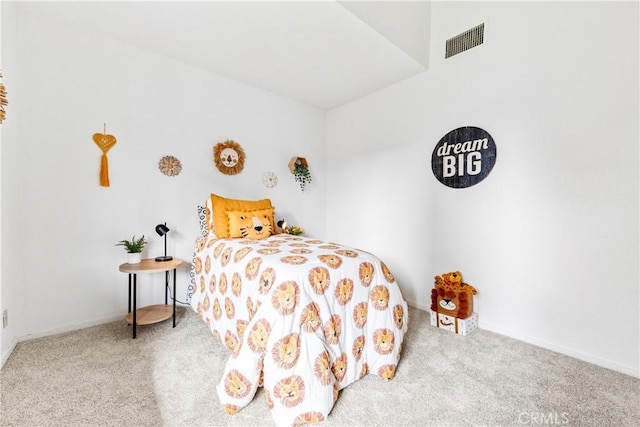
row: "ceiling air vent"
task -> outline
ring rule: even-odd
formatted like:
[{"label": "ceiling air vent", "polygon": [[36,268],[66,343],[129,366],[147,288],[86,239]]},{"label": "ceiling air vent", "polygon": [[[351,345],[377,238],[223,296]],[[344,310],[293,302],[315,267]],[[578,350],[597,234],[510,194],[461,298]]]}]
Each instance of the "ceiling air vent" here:
[{"label": "ceiling air vent", "polygon": [[445,59],[455,55],[482,44],[484,40],[484,23],[483,23],[456,36],[451,38],[446,41],[446,48]]}]

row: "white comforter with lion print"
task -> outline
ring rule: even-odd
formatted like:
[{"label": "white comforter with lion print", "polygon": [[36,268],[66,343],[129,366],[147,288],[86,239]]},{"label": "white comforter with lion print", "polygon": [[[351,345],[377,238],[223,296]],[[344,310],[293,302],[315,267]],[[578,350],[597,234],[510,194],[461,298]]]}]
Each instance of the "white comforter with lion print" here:
[{"label": "white comforter with lion print", "polygon": [[401,354],[401,346],[408,322],[407,305],[393,276],[384,263],[370,253],[323,241],[281,234],[261,240],[203,238],[198,241],[193,264],[196,288],[190,305],[232,352],[217,387],[218,396],[226,411],[233,414],[251,402],[258,387],[263,386],[267,404],[277,425],[293,425],[325,421],[337,398],[339,390],[371,372],[386,380],[393,377]]}]

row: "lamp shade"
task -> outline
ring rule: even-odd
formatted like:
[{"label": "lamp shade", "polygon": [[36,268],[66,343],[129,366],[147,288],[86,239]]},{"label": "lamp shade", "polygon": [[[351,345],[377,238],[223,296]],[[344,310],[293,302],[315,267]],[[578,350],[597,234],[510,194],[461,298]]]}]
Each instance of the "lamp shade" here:
[{"label": "lamp shade", "polygon": [[158,224],[155,228],[156,233],[160,236],[163,236],[171,230],[165,225],[167,224]]}]

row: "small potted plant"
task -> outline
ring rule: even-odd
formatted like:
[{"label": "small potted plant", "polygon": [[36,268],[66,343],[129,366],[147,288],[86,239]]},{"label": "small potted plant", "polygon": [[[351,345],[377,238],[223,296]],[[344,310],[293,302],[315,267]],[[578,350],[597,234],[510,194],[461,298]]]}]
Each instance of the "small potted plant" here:
[{"label": "small potted plant", "polygon": [[144,235],[136,240],[135,234],[131,240],[122,240],[115,245],[118,246],[124,246],[127,253],[127,263],[132,264],[136,264],[141,262],[141,253],[144,247],[147,242]]},{"label": "small potted plant", "polygon": [[292,235],[297,236],[304,234],[305,230],[302,228],[298,226],[291,226],[290,228],[289,226],[285,232]]}]

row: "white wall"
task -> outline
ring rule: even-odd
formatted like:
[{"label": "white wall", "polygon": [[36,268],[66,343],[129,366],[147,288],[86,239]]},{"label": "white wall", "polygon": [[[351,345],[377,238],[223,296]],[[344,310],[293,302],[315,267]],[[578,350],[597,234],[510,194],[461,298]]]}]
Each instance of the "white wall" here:
[{"label": "white wall", "polygon": [[[145,234],[151,242],[142,256],[153,257],[163,253],[163,240],[153,232],[156,224],[166,221],[169,227],[168,252],[190,263],[195,239],[199,232],[196,208],[212,192],[235,198],[272,198],[278,218],[285,216],[289,223],[302,225],[311,236],[324,233],[324,112],[224,78],[110,38],[64,26],[21,11],[18,4],[17,59],[20,69],[19,135],[3,136],[3,292],[16,293],[20,299],[7,302],[10,311],[23,313],[11,338],[23,339],[121,318],[127,310],[127,276],[118,271],[118,265],[126,261],[125,251],[114,243],[131,236]],[[212,162],[212,146],[227,139],[239,141],[247,156],[244,172],[235,176],[222,175]],[[98,177],[101,152],[91,139],[94,133],[102,132],[105,121],[107,132],[117,137],[117,143],[108,154],[111,187],[100,187]],[[164,274],[139,278],[139,306],[162,302]],[[314,180],[307,192],[302,193],[286,165],[294,154],[308,158]],[[179,157],[184,168],[179,176],[170,178],[159,173],[158,162],[165,154]],[[185,301],[188,282],[188,265],[178,272],[178,299]],[[270,169],[279,175],[279,185],[270,190],[261,183],[262,174]],[[17,265],[22,276],[6,281],[4,265]],[[12,169],[20,172],[8,178],[6,150],[16,155]],[[7,206],[17,193],[22,201],[17,206]],[[15,235],[7,236],[7,228],[15,230]],[[3,354],[8,350],[3,337]]]},{"label": "white wall", "polygon": [[[410,304],[428,310],[434,275],[460,269],[466,281],[479,289],[474,304],[482,327],[636,376],[639,372],[638,207],[638,126],[638,4],[605,2],[510,2],[478,3],[436,2],[432,4],[432,54],[429,71],[330,112],[327,118],[327,238],[348,243],[379,254],[398,278]],[[452,189],[438,183],[431,170],[431,153],[437,142],[448,132],[461,126],[477,126],[489,131],[497,144],[497,163],[485,181],[466,189]],[[485,23],[485,44],[444,61],[445,40],[481,23]]]},{"label": "white wall", "polygon": [[[3,307],[2,302],[2,276],[1,272],[2,256],[2,214],[2,132],[0,128],[0,313]],[[2,68],[2,46],[1,40],[0,42],[0,71]],[[0,7],[0,31],[1,33],[2,25],[2,7]],[[0,332],[0,355],[1,357],[2,341],[2,332]],[[0,33],[0,40],[2,39],[2,34]],[[0,367],[4,363],[0,361]]]},{"label": "white wall", "polygon": [[[2,307],[10,309],[10,327],[2,331],[3,362],[15,341],[122,317],[126,306],[126,277],[117,271],[125,253],[113,243],[134,234],[146,234],[152,242],[145,255],[156,256],[162,249],[162,240],[153,233],[154,224],[166,220],[171,228],[168,252],[188,260],[197,231],[195,208],[210,191],[245,198],[271,197],[281,216],[306,228],[310,234],[343,242],[377,253],[394,270],[411,304],[427,310],[434,275],[458,268],[479,291],[475,303],[483,327],[638,376],[638,5],[631,3],[432,3],[432,58],[428,72],[329,113],[326,125],[324,113],[119,42],[20,13],[10,3],[2,2],[2,67],[10,94],[11,119],[2,124],[1,181]],[[445,188],[431,174],[430,157],[434,146],[447,131],[466,125],[477,125],[492,133],[498,148],[497,165],[485,181],[464,191]],[[211,164],[211,146],[229,137],[241,143],[248,155],[246,170],[237,177],[222,176]],[[482,22],[486,23],[485,45],[443,61],[444,40]],[[111,188],[98,187],[99,150],[90,139],[104,124],[119,142],[109,153]],[[285,166],[291,155],[304,155],[311,163],[314,180],[309,194],[301,194]],[[156,168],[159,158],[170,153],[182,159],[184,170],[177,178],[164,177]],[[159,276],[140,295],[142,304],[157,302],[162,291]],[[279,174],[281,183],[272,191],[262,186],[260,177],[266,169]],[[184,298],[188,273],[180,270],[178,298]]]},{"label": "white wall", "polygon": [[17,342],[18,330],[24,318],[23,299],[21,298],[23,287],[22,277],[24,255],[26,246],[22,237],[24,228],[22,219],[25,207],[21,198],[23,187],[22,183],[21,156],[17,142],[18,136],[18,69],[16,61],[16,8],[14,2],[2,2],[0,6],[1,14],[1,48],[0,57],[3,76],[2,81],[7,90],[9,104],[5,107],[6,118],[0,127],[0,211],[0,308],[8,310],[8,326],[0,330],[0,344],[3,364]]}]

